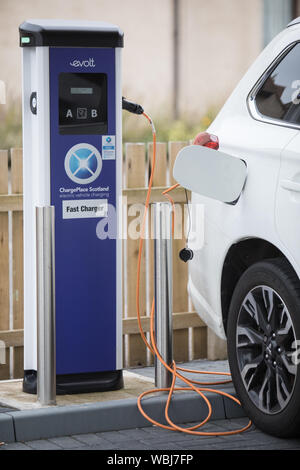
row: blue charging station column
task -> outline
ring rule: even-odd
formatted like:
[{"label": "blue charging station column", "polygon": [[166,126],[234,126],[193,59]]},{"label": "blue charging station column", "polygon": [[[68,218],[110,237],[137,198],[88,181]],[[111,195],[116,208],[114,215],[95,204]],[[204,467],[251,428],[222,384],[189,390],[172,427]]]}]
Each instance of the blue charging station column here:
[{"label": "blue charging station column", "polygon": [[121,116],[122,109],[121,86],[121,49],[123,45],[123,34],[118,27],[106,23],[92,22],[52,21],[31,20],[20,25],[20,44],[23,48],[23,138],[24,160],[24,230],[25,324],[24,331],[25,371],[23,389],[31,394],[36,392],[36,305],[35,226],[34,207],[42,205],[53,205],[55,209],[55,256],[57,393],[74,393],[116,389],[123,387],[122,370],[122,299],[121,208],[122,167]]}]

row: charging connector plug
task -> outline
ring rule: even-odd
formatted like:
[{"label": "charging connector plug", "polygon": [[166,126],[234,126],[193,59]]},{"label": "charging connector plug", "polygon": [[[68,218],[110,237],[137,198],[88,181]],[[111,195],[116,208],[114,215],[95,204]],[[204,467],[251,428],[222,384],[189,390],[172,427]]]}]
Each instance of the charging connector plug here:
[{"label": "charging connector plug", "polygon": [[123,109],[131,113],[140,115],[144,113],[144,110],[142,106],[138,104],[131,102],[122,97],[122,109]]},{"label": "charging connector plug", "polygon": [[186,262],[192,260],[194,255],[192,250],[189,248],[184,248],[179,252],[179,256],[182,261]]}]

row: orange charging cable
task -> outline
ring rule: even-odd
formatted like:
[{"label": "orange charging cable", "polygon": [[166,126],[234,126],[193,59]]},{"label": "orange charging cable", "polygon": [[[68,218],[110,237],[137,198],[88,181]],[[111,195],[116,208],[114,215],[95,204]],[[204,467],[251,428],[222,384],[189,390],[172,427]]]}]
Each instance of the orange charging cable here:
[{"label": "orange charging cable", "polygon": [[[144,215],[143,215],[139,245],[137,271],[136,296],[136,305],[138,324],[141,336],[146,346],[151,352],[163,365],[172,375],[172,382],[170,387],[166,388],[156,388],[143,392],[138,398],[137,404],[140,412],[152,424],[168,430],[179,431],[193,435],[206,436],[211,436],[232,435],[240,433],[248,429],[252,424],[250,420],[246,426],[236,430],[220,432],[205,432],[197,430],[208,422],[212,414],[212,405],[204,392],[211,392],[225,397],[232,400],[239,405],[241,405],[239,400],[232,395],[223,391],[212,388],[208,388],[207,386],[219,385],[231,382],[231,380],[227,380],[211,382],[201,382],[189,379],[180,373],[181,372],[223,376],[231,376],[231,374],[226,372],[219,372],[197,371],[180,367],[179,368],[173,360],[172,365],[168,365],[161,356],[156,344],[154,328],[155,301],[153,297],[152,303],[150,321],[150,335],[151,341],[149,344],[142,327],[140,309],[140,282],[141,262],[147,215],[149,206],[155,168],[156,162],[156,131],[152,119],[147,113],[143,112],[143,116],[147,119],[152,128],[153,142],[152,166],[149,181],[145,204]],[[206,418],[197,425],[190,427],[182,427],[174,423],[169,416],[169,408],[174,391],[191,391],[195,391],[204,401],[207,407],[208,411]],[[145,396],[159,392],[168,392],[168,396],[165,408],[165,418],[169,425],[162,424],[149,416],[144,410],[142,406],[142,400]],[[175,184],[162,193],[169,201],[172,206],[172,237],[174,234],[174,215],[175,204],[169,192],[178,187],[180,184]],[[176,387],[175,383],[177,377],[188,386],[182,387]]]}]

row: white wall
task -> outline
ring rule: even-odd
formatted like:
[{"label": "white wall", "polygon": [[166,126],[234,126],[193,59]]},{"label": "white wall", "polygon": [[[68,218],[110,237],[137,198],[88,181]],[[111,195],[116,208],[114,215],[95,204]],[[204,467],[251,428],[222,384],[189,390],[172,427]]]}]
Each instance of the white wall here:
[{"label": "white wall", "polygon": [[[28,18],[47,18],[101,20],[116,23],[124,30],[125,38],[123,69],[124,94],[129,98],[142,102],[153,115],[160,109],[168,110],[172,100],[173,78],[173,31],[172,0],[0,0],[0,80],[4,80],[7,85],[8,96],[21,96],[21,56],[18,44],[18,25]],[[262,43],[261,24],[262,6],[260,0],[180,0],[180,74],[179,107],[182,112],[202,114],[212,105],[221,105],[249,65],[258,54]]]},{"label": "white wall", "polygon": [[262,6],[260,0],[213,0],[207,1],[190,0],[181,3],[181,34],[182,38],[181,55],[180,100],[180,108],[181,112],[185,111],[198,113],[204,111],[211,105],[219,105],[224,102],[242,76],[261,50],[262,38]]}]

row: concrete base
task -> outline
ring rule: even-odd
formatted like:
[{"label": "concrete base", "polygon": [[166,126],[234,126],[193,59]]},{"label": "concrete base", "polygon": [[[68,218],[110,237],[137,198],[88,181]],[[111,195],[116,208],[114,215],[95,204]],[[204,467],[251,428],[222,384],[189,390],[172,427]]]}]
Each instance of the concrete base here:
[{"label": "concrete base", "polygon": [[[150,389],[154,387],[154,381],[150,378],[144,377],[140,375],[132,373],[128,371],[124,371],[124,388],[119,390],[104,392],[98,392],[77,394],[65,395],[57,395],[56,398],[57,406],[62,406],[80,404],[85,404],[97,402],[110,401],[137,397],[142,391]],[[18,409],[19,410],[38,409],[42,407],[37,400],[37,396],[32,394],[24,393],[22,387],[23,382],[20,378],[19,380],[14,380],[0,381],[0,406],[5,406]]]}]

